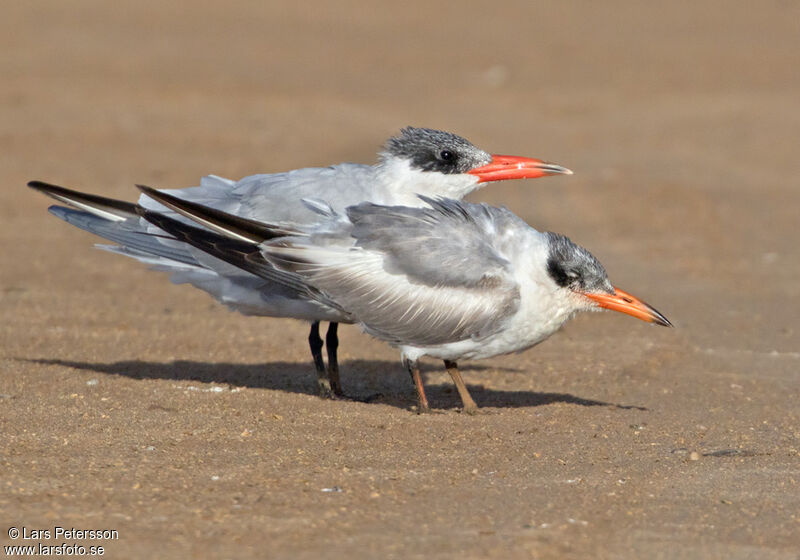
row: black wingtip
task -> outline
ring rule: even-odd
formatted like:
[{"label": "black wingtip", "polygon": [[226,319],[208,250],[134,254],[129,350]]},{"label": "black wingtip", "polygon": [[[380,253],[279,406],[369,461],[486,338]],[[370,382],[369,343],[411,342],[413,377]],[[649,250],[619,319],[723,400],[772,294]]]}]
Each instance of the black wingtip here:
[{"label": "black wingtip", "polygon": [[42,181],[36,180],[32,180],[27,183],[28,188],[29,187],[37,190],[41,190],[49,186],[49,184]]},{"label": "black wingtip", "polygon": [[138,189],[149,197],[155,200],[160,201],[159,199],[163,196],[165,199],[174,198],[169,195],[164,194],[159,191],[158,190],[148,186],[140,184],[136,184],[137,189]]},{"label": "black wingtip", "polygon": [[78,191],[73,191],[64,187],[38,180],[32,180],[27,183],[28,187],[48,195],[51,193],[58,193],[71,194],[78,193]]},{"label": "black wingtip", "polygon": [[147,196],[177,213],[219,233],[239,239],[254,243],[260,243],[266,240],[297,233],[286,228],[245,218],[183,199],[145,185],[136,184],[137,188]]},{"label": "black wingtip", "polygon": [[89,211],[110,214],[124,219],[135,215],[135,204],[125,201],[82,192],[38,180],[32,180],[27,183],[28,187],[40,192],[63,203]]}]

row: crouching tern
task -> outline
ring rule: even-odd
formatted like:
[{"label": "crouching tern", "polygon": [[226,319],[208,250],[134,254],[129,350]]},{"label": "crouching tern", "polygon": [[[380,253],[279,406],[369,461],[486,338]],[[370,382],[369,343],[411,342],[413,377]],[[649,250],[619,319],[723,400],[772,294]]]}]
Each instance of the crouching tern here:
[{"label": "crouching tern", "polygon": [[579,311],[612,309],[661,326],[672,326],[665,316],[649,305],[611,284],[603,266],[593,255],[561,234],[537,231],[507,209],[440,198],[419,197],[426,207],[385,206],[367,202],[349,207],[341,214],[317,202],[307,203],[322,215],[318,225],[288,229],[224,214],[142,186],[144,193],[212,230],[196,227],[146,209],[140,210],[145,219],[180,240],[257,276],[279,269],[297,285],[305,285],[304,296],[354,322],[371,335],[399,348],[416,388],[420,412],[430,410],[417,364],[423,355],[442,359],[459,393],[466,413],[478,410],[458,371],[457,360],[485,358],[528,349],[548,338]]},{"label": "crouching tern", "polygon": [[[421,206],[422,202],[416,195],[441,196],[459,199],[489,182],[573,173],[564,167],[532,158],[489,154],[458,135],[432,129],[408,127],[387,141],[376,165],[344,163],[325,168],[304,168],[281,173],[252,175],[237,182],[214,176],[204,177],[198,187],[163,191],[180,198],[245,218],[296,227],[309,226],[321,218],[303,203],[302,199],[323,199],[337,212],[364,201],[387,205]],[[230,308],[247,315],[286,317],[312,321],[309,342],[321,395],[342,394],[337,357],[339,322],[349,322],[351,316],[308,297],[305,291],[276,270],[255,274],[230,265],[184,243],[164,238],[163,232],[138,217],[136,204],[91,195],[33,180],[28,185],[78,210],[55,206],[49,209],[56,216],[74,225],[112,241],[117,245],[97,245],[102,249],[132,257],[170,274],[171,282],[190,284],[207,292]],[[174,211],[143,195],[139,200],[139,205],[175,218]],[[330,321],[326,337],[328,365],[326,370],[322,355],[323,342],[319,333],[319,321]]]}]

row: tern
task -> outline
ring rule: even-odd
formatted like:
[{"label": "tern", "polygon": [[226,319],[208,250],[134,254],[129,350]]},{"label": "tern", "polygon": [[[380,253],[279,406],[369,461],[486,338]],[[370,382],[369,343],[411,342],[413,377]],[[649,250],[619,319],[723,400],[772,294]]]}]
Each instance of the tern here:
[{"label": "tern", "polygon": [[323,217],[314,226],[291,229],[232,216],[141,186],[142,191],[209,229],[202,229],[149,210],[140,210],[143,217],[162,230],[211,255],[258,275],[276,268],[307,287],[304,294],[322,306],[335,308],[369,334],[398,348],[416,387],[419,411],[430,410],[417,363],[423,355],[442,359],[459,393],[465,413],[474,413],[478,409],[459,372],[457,362],[463,359],[480,359],[525,350],[547,339],[579,311],[615,310],[657,325],[672,327],[670,321],[652,306],[612,285],[603,266],[590,252],[561,234],[537,231],[507,209],[440,198],[419,197],[424,207],[389,206],[363,202],[340,213],[316,201],[307,204]]},{"label": "tern", "polygon": [[[211,175],[201,179],[201,186],[161,191],[180,198],[248,219],[299,227],[314,224],[321,217],[302,200],[324,200],[337,212],[364,201],[387,205],[421,206],[422,202],[416,195],[441,196],[459,199],[489,182],[572,173],[569,169],[534,158],[488,154],[463,138],[452,133],[424,128],[407,127],[386,142],[376,165],[344,163],[324,168],[306,168],[272,174],[258,174],[234,181]],[[307,297],[305,291],[274,270],[265,277],[243,271],[182,243],[166,238],[161,231],[138,217],[136,204],[84,193],[38,181],[32,181],[27,185],[79,210],[55,206],[49,211],[67,222],[112,241],[117,245],[97,245],[102,249],[135,258],[160,270],[169,272],[172,283],[188,283],[207,292],[230,308],[247,315],[286,317],[312,321],[309,342],[321,395],[342,395],[338,364],[338,322],[349,322],[349,315]],[[143,207],[174,217],[173,210],[142,195],[137,203]],[[319,332],[319,321],[330,321],[326,337],[328,366],[326,370],[322,355],[323,342]]]}]

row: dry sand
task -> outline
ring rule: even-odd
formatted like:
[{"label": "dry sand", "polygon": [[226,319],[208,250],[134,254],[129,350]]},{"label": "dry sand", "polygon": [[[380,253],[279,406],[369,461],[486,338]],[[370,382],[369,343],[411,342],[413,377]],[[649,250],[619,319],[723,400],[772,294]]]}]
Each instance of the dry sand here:
[{"label": "dry sand", "polygon": [[[102,528],[118,530],[118,540],[75,543],[104,546],[110,558],[713,558],[796,559],[800,553],[800,385],[798,220],[800,161],[800,7],[793,2],[730,3],[450,3],[408,2],[389,5],[232,2],[6,2],[0,22],[0,295],[0,530],[2,544],[60,544],[64,539],[10,541],[6,529]],[[495,185],[470,198],[506,205],[539,228],[564,232],[602,259],[615,283],[651,302],[677,324],[671,331],[612,314],[581,316],[546,343],[525,353],[464,365],[465,378],[484,413],[472,418],[458,412],[458,396],[437,363],[429,361],[426,378],[436,415],[410,413],[414,392],[394,350],[348,327],[342,327],[343,382],[350,395],[384,394],[374,402],[332,402],[316,398],[303,322],[242,317],[134,262],[91,249],[95,239],[46,214],[47,200],[23,186],[35,178],[133,200],[135,183],[177,187],[194,185],[207,172],[231,177],[348,160],[370,162],[383,139],[408,124],[451,129],[492,151],[544,157],[571,167],[576,176]]]}]

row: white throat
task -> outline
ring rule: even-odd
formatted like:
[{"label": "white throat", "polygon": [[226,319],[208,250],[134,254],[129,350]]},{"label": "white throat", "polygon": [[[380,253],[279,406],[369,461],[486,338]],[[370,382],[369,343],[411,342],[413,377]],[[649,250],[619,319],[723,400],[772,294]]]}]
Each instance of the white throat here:
[{"label": "white throat", "polygon": [[479,188],[478,177],[467,174],[445,174],[434,172],[428,172],[413,168],[407,160],[403,160],[390,156],[384,155],[383,161],[378,166],[378,175],[381,181],[382,190],[391,194],[392,204],[400,204],[410,206],[421,206],[422,204],[417,195],[421,194],[431,197],[445,197],[460,200],[471,192]]}]

